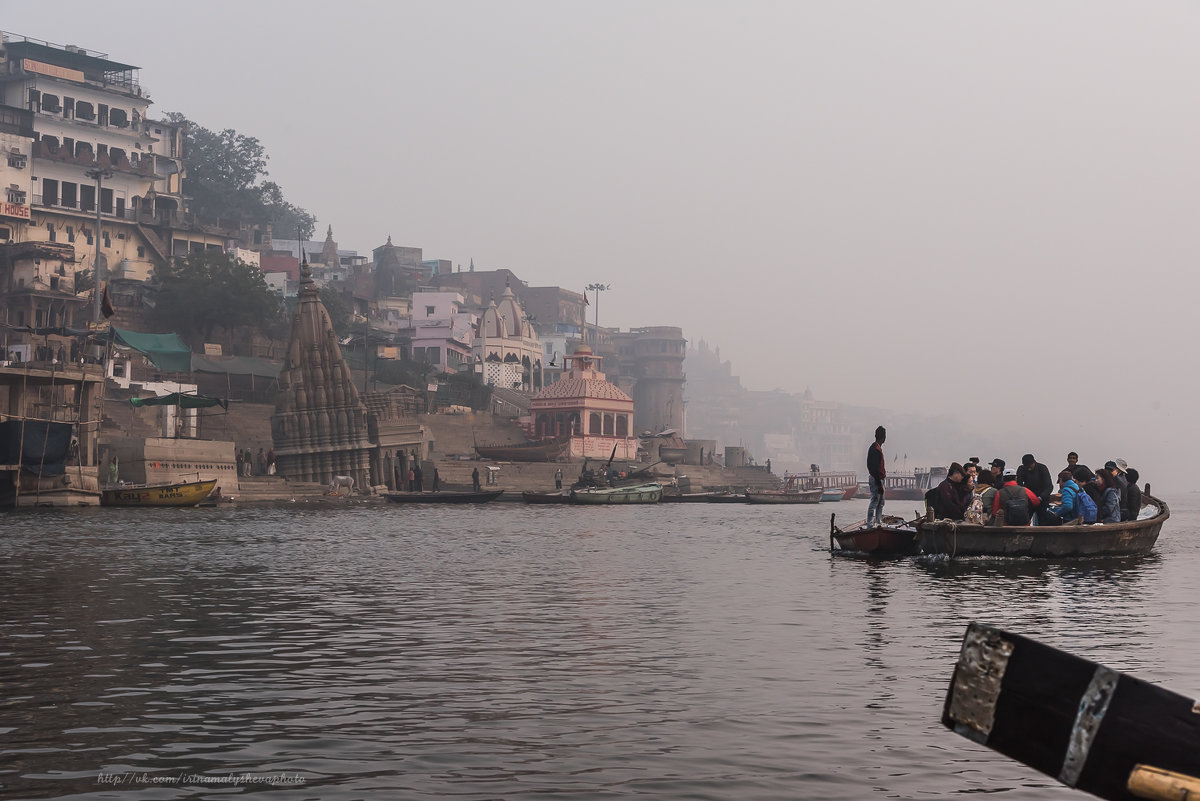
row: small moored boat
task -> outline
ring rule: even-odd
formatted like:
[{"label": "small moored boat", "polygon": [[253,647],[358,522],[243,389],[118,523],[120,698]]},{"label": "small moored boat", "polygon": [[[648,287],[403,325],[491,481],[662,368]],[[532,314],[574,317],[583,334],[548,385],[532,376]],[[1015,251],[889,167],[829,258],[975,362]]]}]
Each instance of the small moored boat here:
[{"label": "small moored boat", "polygon": [[129,506],[184,507],[195,506],[207,499],[217,485],[217,479],[157,485],[120,485],[102,490],[100,500],[101,506]]},{"label": "small moored boat", "polygon": [[631,504],[654,504],[660,501],[662,494],[662,485],[655,483],[649,483],[640,485],[621,487],[599,487],[575,489],[571,491],[572,502],[579,504],[602,505]]},{"label": "small moored boat", "polygon": [[758,504],[820,504],[824,490],[818,488],[811,490],[799,490],[795,491],[781,490],[747,491],[746,496],[747,503]]},{"label": "small moored boat", "polygon": [[804,476],[797,474],[785,474],[784,486],[780,489],[752,491],[748,489],[746,493],[746,499],[748,503],[761,504],[812,504],[820,503],[825,489],[819,486],[813,487]]},{"label": "small moored boat", "polygon": [[564,489],[563,490],[541,491],[526,491],[522,492],[523,501],[527,504],[571,504],[570,490]]},{"label": "small moored boat", "polygon": [[664,492],[661,498],[661,503],[701,503],[709,501],[720,493],[709,491],[702,492],[676,493],[670,493]]},{"label": "small moored boat", "polygon": [[428,492],[389,492],[384,494],[388,501],[403,504],[467,504],[486,503],[496,499],[504,493],[502,489],[492,491],[450,491]]},{"label": "small moored boat", "polygon": [[845,489],[841,487],[827,487],[823,489],[821,500],[823,502],[839,502],[844,499]]}]

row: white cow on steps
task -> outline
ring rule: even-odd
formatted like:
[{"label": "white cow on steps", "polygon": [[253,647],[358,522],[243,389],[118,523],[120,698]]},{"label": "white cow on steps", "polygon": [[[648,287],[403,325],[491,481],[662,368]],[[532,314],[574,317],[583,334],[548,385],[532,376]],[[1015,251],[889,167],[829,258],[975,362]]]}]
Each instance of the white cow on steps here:
[{"label": "white cow on steps", "polygon": [[354,479],[350,476],[344,476],[334,475],[330,484],[327,494],[332,495],[336,494],[340,497],[342,494],[341,490],[345,487],[347,495],[352,495],[354,487]]}]

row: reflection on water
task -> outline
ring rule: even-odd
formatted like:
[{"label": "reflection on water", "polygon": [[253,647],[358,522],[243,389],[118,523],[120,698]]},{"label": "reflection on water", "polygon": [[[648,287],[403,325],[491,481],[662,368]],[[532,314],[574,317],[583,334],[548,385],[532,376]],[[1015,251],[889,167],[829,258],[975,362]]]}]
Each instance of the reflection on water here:
[{"label": "reflection on water", "polygon": [[[11,515],[0,539],[8,579],[0,587],[0,675],[6,690],[0,718],[0,794],[6,797],[171,798],[266,791],[302,798],[512,798],[544,793],[572,799],[635,793],[657,798],[910,798],[980,791],[1005,792],[1015,798],[1069,798],[1074,793],[940,728],[941,702],[966,622],[983,619],[1186,692],[1200,689],[1193,648],[1161,648],[1163,642],[1195,642],[1198,549],[1195,504],[1180,503],[1152,556],[1136,559],[1041,563],[1033,560],[910,560],[879,562],[829,557],[824,509],[683,505],[638,509],[498,506],[475,509],[259,509],[70,511]],[[201,781],[231,774],[301,778],[303,785],[202,786]],[[97,782],[100,773],[126,779],[116,786]]]}]

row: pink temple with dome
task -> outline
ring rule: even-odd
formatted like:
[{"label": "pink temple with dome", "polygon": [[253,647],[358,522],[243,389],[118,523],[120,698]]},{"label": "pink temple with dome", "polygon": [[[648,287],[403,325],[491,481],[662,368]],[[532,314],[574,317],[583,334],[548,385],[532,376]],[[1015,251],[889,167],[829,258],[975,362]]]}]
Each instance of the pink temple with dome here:
[{"label": "pink temple with dome", "polygon": [[569,456],[609,459],[615,447],[615,458],[629,460],[637,457],[638,441],[632,431],[634,408],[633,398],[606,379],[605,374],[598,369],[600,360],[587,345],[580,345],[566,359],[568,370],[560,380],[549,385],[531,400],[533,435],[537,438],[555,438],[570,434]]}]

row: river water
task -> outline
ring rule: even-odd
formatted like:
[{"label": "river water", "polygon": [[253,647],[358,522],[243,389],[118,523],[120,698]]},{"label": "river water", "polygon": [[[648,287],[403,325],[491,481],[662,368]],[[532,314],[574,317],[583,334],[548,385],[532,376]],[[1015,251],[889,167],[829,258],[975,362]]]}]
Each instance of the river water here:
[{"label": "river water", "polygon": [[941,728],[940,709],[965,626],[973,619],[997,624],[1188,694],[1200,694],[1200,493],[1177,498],[1154,553],[1144,558],[1047,563],[1027,560],[870,562],[828,555],[828,514],[847,520],[865,515],[865,501],[815,506],[670,505],[636,508],[490,506],[453,508],[287,506],[180,510],[46,510],[8,515],[0,532],[0,797],[98,799],[253,798],[269,792],[272,799],[511,799],[515,798],[796,799],[924,798],[990,791],[1016,799],[1067,799],[1079,794]]}]

